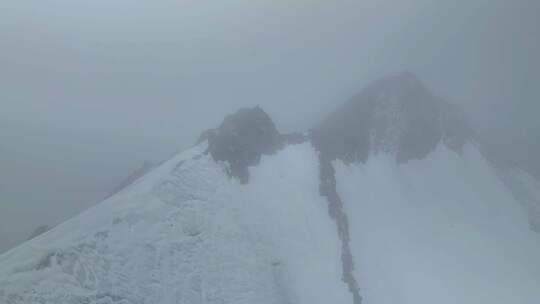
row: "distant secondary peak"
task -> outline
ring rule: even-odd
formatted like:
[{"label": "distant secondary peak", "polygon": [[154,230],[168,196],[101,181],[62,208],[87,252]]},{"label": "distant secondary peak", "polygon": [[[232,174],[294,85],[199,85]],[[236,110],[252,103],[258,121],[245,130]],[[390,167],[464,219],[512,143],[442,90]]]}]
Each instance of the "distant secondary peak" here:
[{"label": "distant secondary peak", "polygon": [[333,159],[338,158],[348,162],[360,161],[365,162],[371,153],[390,153],[395,155],[398,162],[405,162],[412,159],[422,159],[441,142],[458,153],[465,143],[474,134],[463,112],[456,106],[446,102],[432,94],[416,76],[408,71],[399,75],[383,78],[370,84],[362,91],[332,114],[321,124],[312,130],[312,140],[315,146],[324,154]]},{"label": "distant secondary peak", "polygon": [[218,128],[209,130],[203,133],[201,140],[208,140],[208,151],[216,161],[227,161],[229,164],[229,174],[240,179],[241,183],[246,183],[249,179],[249,174],[248,167],[253,166],[258,164],[262,155],[273,154],[284,146],[286,139],[278,131],[275,125],[266,112],[258,106],[251,108],[245,108],[241,109],[235,113],[227,116]]}]

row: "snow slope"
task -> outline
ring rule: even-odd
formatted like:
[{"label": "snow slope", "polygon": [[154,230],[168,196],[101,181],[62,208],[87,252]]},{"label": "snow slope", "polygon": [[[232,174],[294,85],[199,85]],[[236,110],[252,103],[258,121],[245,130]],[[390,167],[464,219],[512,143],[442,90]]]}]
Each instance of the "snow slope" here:
[{"label": "snow slope", "polygon": [[[273,156],[263,156],[259,165],[250,168],[250,181],[246,186],[226,174],[227,163],[215,162],[210,156],[202,153],[206,147],[202,144],[171,159],[118,194],[82,214],[0,257],[0,303],[12,304],[43,303],[98,304],[242,303],[352,303],[351,295],[342,279],[341,248],[335,225],[328,213],[328,204],[319,193],[318,155],[310,143],[287,146]],[[354,271],[365,304],[417,303],[503,303],[536,304],[540,298],[540,235],[530,229],[526,211],[474,146],[468,144],[461,155],[441,145],[425,159],[398,165],[393,156],[385,154],[372,155],[367,163],[347,164],[334,160],[338,191],[349,219]]]},{"label": "snow slope", "polygon": [[495,170],[482,156],[473,145],[467,144],[461,156],[441,145],[425,159],[412,161],[399,165],[388,155],[375,155],[365,164],[345,165],[340,161],[335,162],[338,190],[343,200],[351,225],[351,245],[356,265],[356,274],[365,303],[370,304],[411,303],[460,303],[483,304],[508,303],[531,304],[540,303],[540,235],[530,229],[526,212],[496,175]]},{"label": "snow slope", "polygon": [[225,174],[224,163],[215,163],[210,156],[201,154],[205,148],[204,144],[175,157],[115,196],[45,234],[5,254],[0,257],[0,303],[71,303],[75,304],[138,303],[349,303],[350,295],[341,279],[340,248],[334,225],[328,215],[326,202],[318,193],[317,156],[309,144],[289,146],[274,156],[263,157],[259,166],[252,168],[250,184],[248,188]]},{"label": "snow slope", "polygon": [[[117,195],[41,236],[5,254],[0,257],[0,303],[83,303],[87,304],[122,303],[352,303],[351,296],[341,278],[340,242],[334,224],[328,214],[327,203],[318,193],[319,179],[317,154],[309,143],[288,146],[273,156],[264,156],[258,166],[250,168],[250,182],[246,186],[225,174],[226,163],[217,163],[204,153],[205,143],[173,158]],[[427,158],[398,165],[392,155],[373,155],[365,164],[345,164],[335,160],[337,187],[349,219],[351,244],[356,274],[364,304],[412,303],[503,303],[536,304],[540,297],[540,235],[530,230],[526,212],[473,145],[468,145],[461,156],[442,145]]]}]

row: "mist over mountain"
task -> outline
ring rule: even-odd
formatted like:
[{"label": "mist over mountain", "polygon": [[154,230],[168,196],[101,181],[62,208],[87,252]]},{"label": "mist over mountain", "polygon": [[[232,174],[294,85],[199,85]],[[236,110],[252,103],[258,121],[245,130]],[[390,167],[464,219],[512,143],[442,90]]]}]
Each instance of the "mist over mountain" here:
[{"label": "mist over mountain", "polygon": [[462,110],[436,96],[413,74],[405,73],[376,80],[303,133],[283,134],[261,107],[244,108],[228,116],[216,127],[204,132],[195,146],[179,153],[140,177],[134,178],[119,192],[81,214],[0,256],[0,302],[12,304],[49,303],[83,304],[202,303],[352,303],[356,304],[425,303],[506,303],[535,304],[540,297],[540,182],[516,166],[500,161],[483,146]]},{"label": "mist over mountain", "polygon": [[306,130],[314,126],[367,83],[375,79],[407,70],[414,72],[434,93],[464,109],[480,140],[502,159],[527,171],[540,174],[540,119],[540,92],[537,88],[540,77],[540,2],[536,0],[460,0],[450,1],[414,0],[252,1],[248,0],[194,1],[52,0],[47,2],[3,0],[0,12],[0,178],[0,253],[26,240],[37,225],[62,222],[88,208],[109,194],[110,189],[145,161],[157,163],[190,146],[205,128],[218,126],[224,117],[237,109],[259,105],[267,112],[282,133]]}]

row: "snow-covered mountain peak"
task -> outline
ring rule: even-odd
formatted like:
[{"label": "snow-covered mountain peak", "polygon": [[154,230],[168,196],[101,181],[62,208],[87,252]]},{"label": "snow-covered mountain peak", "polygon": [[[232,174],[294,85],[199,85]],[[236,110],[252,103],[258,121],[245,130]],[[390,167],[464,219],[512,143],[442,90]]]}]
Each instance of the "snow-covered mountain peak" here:
[{"label": "snow-covered mountain peak", "polygon": [[473,138],[473,132],[463,112],[458,108],[432,94],[418,78],[407,72],[399,75],[383,78],[372,83],[333,113],[321,124],[313,129],[313,137],[317,147],[322,151],[334,158],[339,158],[348,162],[360,161],[365,162],[370,155],[381,153],[394,154],[398,162],[405,162],[412,159],[421,159],[436,148],[438,144],[442,142],[454,151],[459,152],[467,141]]},{"label": "snow-covered mountain peak", "polygon": [[493,166],[471,142],[475,138],[462,112],[436,97],[412,74],[403,74],[374,82],[307,134],[280,134],[269,116],[259,107],[243,109],[225,118],[219,127],[205,132],[196,146],[171,158],[140,177],[136,176],[120,191],[94,207],[0,256],[0,304],[16,304],[350,304],[493,303],[537,304],[540,297],[540,237],[533,230],[540,230],[540,183],[525,173],[508,168],[501,170]]},{"label": "snow-covered mountain peak", "polygon": [[398,75],[382,78],[366,86],[361,92],[339,107],[321,123],[312,128],[308,136],[297,134],[280,134],[271,118],[259,107],[241,109],[235,113],[227,116],[218,128],[207,130],[201,136],[199,142],[207,140],[209,144],[207,152],[217,161],[225,161],[229,166],[228,171],[229,175],[238,178],[243,184],[249,181],[249,167],[257,165],[262,155],[274,154],[288,144],[296,144],[308,141],[327,159],[340,159],[347,162],[365,162],[369,156],[381,153],[394,155],[398,163],[406,162],[412,159],[423,159],[441,143],[459,154],[466,142],[474,140],[474,133],[462,110],[432,94],[426,86],[413,73],[405,72]]}]

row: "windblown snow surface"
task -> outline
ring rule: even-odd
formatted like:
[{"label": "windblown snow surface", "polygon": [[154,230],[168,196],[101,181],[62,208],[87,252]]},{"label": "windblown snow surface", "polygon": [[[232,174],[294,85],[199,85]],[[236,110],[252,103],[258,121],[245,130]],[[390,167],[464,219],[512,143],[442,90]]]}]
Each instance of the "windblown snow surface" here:
[{"label": "windblown snow surface", "polygon": [[[263,156],[259,164],[249,168],[250,182],[243,184],[226,174],[227,162],[214,162],[203,143],[169,160],[111,198],[52,230],[0,256],[0,304],[187,304],[210,303],[253,304],[283,304],[352,303],[352,295],[342,278],[341,244],[334,220],[329,216],[328,203],[319,193],[319,153],[307,142],[287,146],[273,155]],[[364,304],[430,304],[434,303],[485,304],[540,304],[540,235],[533,231],[528,211],[539,201],[538,182],[523,173],[511,177],[513,183],[527,189],[528,203],[524,205],[501,178],[496,169],[484,159],[473,144],[466,144],[461,155],[440,145],[424,159],[397,164],[394,156],[383,154],[370,156],[367,162],[346,164],[334,160],[337,190],[349,223],[350,244],[354,265],[353,271]]]},{"label": "windblown snow surface", "polygon": [[257,167],[252,168],[249,187],[225,174],[225,163],[216,163],[210,156],[202,154],[205,148],[203,144],[173,158],[121,192],[90,210],[0,257],[0,304],[29,303],[117,304],[231,303],[349,303],[350,295],[341,277],[340,243],[327,210],[327,202],[318,194],[318,156],[309,144],[290,146],[273,156],[265,157]]},{"label": "windblown snow surface", "polygon": [[[387,155],[374,155],[366,164],[350,165],[336,164],[337,191],[341,194],[351,225],[351,245],[356,264],[355,272],[366,304],[412,303],[465,303],[478,304],[511,303],[529,304],[540,303],[540,235],[532,230],[527,212],[497,176],[494,169],[482,156],[472,144],[467,144],[461,156],[441,145],[426,158],[398,165]],[[534,181],[530,176],[520,175],[527,184]],[[540,202],[536,196],[537,207]]]}]

